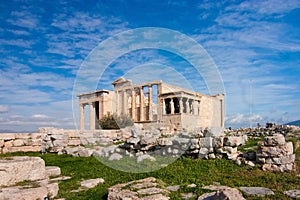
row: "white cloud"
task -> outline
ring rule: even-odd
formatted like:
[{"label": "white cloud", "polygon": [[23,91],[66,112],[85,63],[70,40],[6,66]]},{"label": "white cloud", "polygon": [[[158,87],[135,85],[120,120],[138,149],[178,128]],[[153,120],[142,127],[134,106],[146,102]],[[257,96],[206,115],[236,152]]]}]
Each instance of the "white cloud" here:
[{"label": "white cloud", "polygon": [[36,114],[32,115],[32,118],[37,119],[49,119],[49,116],[47,116],[43,114]]},{"label": "white cloud", "polygon": [[31,48],[31,46],[35,43],[32,41],[21,39],[10,40],[0,39],[0,43],[3,45],[7,45],[20,47],[25,48]]},{"label": "white cloud", "polygon": [[5,105],[0,105],[0,115],[1,113],[5,113],[9,112],[10,108],[9,106]]},{"label": "white cloud", "polygon": [[272,0],[260,1],[250,0],[252,1],[245,1],[238,5],[230,6],[226,9],[229,10],[249,11],[252,11],[258,14],[262,15],[279,14],[283,14],[289,12],[294,9],[299,8],[300,4],[299,0],[275,0],[277,1]]},{"label": "white cloud", "polygon": [[238,128],[243,127],[250,127],[251,122],[252,123],[252,127],[256,127],[257,123],[259,123],[263,126],[266,121],[266,117],[263,117],[257,114],[248,115],[239,113],[235,114],[227,116],[226,117],[225,121],[226,127]]},{"label": "white cloud", "polygon": [[11,12],[11,14],[12,18],[7,19],[7,23],[8,22],[13,25],[26,28],[33,29],[37,27],[39,22],[38,18],[39,17],[32,14],[32,13],[26,10],[22,10],[24,11],[15,11]]},{"label": "white cloud", "polygon": [[61,29],[63,32],[59,34],[55,33],[48,33],[47,35],[49,39],[48,42],[48,52],[56,54],[65,56],[73,59],[75,55],[83,58],[88,55],[89,52],[102,40],[121,31],[126,29],[127,23],[121,21],[117,18],[112,17],[96,16],[83,12],[76,12],[71,14],[73,15],[60,14],[56,16],[51,24],[51,26]]},{"label": "white cloud", "polygon": [[[227,122],[247,125],[247,116],[243,114],[234,115],[234,113],[249,113],[250,96],[249,81],[253,80],[252,87],[253,111],[254,113],[274,121],[283,122],[282,116],[284,111],[288,111],[290,117],[295,118],[299,117],[299,110],[295,103],[295,99],[299,99],[299,80],[294,74],[283,72],[283,69],[295,71],[295,67],[298,61],[286,59],[282,62],[278,61],[282,55],[291,53],[299,53],[300,49],[299,45],[300,41],[296,34],[299,30],[295,27],[291,27],[284,19],[285,15],[294,9],[299,8],[300,1],[290,1],[281,2],[274,1],[245,1],[236,5],[233,4],[221,9],[215,20],[216,23],[201,32],[205,33],[192,36],[202,44],[212,57],[219,68],[223,78],[227,95],[225,103],[227,116],[231,116]],[[198,8],[203,10],[203,6],[209,9],[215,6],[220,6],[212,3],[206,2]],[[270,110],[277,110],[276,114],[267,112]]]}]

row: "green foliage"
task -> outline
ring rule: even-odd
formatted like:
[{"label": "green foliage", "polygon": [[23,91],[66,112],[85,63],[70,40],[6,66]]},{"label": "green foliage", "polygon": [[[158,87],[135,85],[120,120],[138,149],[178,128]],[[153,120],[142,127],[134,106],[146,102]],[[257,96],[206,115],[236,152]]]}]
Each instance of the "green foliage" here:
[{"label": "green foliage", "polygon": [[117,129],[124,128],[128,126],[132,126],[133,124],[133,122],[130,116],[124,114],[118,115],[114,114],[112,115],[109,113],[103,117],[99,122],[101,128],[104,129]]}]

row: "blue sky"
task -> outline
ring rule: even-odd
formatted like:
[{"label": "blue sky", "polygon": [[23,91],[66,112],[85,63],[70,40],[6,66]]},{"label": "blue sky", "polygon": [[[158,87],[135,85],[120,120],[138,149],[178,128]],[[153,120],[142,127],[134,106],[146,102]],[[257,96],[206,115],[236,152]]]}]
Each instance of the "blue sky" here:
[{"label": "blue sky", "polygon": [[[98,44],[115,35],[131,29],[145,27],[160,27],[177,31],[190,37],[199,43],[208,53],[218,68],[223,80],[226,93],[226,127],[249,126],[250,84],[252,89],[253,109],[252,120],[254,124],[270,121],[281,123],[300,119],[300,101],[300,0],[238,1],[221,1],[217,3],[210,1],[113,1],[40,1],[36,0],[8,1],[1,0],[0,7],[0,131],[34,131],[43,126],[54,126],[64,128],[74,128],[72,105],[72,95],[74,82],[81,65],[90,53]],[[105,75],[99,84],[99,88],[112,89],[110,84],[117,76],[139,74],[141,80],[162,66],[164,74],[153,78],[165,78],[167,82],[176,84],[179,76],[188,80],[197,91],[207,93],[205,84],[192,84],[202,79],[191,75],[193,72],[189,64],[183,59],[173,54],[154,49],[144,49],[123,55],[114,61],[107,69]]]}]

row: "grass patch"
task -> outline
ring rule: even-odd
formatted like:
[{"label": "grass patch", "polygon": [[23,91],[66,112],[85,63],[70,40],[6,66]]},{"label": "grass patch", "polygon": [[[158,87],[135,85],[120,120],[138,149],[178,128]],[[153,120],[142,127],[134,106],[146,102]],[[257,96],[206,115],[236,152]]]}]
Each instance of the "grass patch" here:
[{"label": "grass patch", "polygon": [[[69,176],[73,177],[69,180],[59,182],[59,198],[82,200],[107,199],[107,190],[109,187],[119,183],[123,183],[152,176],[166,183],[166,186],[173,185],[181,185],[180,191],[175,192],[171,192],[171,199],[181,199],[180,193],[195,192],[198,196],[209,191],[201,188],[202,186],[212,184],[216,182],[230,187],[251,186],[258,186],[270,188],[275,192],[275,196],[261,197],[246,196],[246,198],[251,200],[258,199],[288,199],[283,193],[283,191],[294,189],[300,189],[300,179],[296,176],[296,172],[284,173],[278,173],[264,172],[258,168],[251,168],[247,166],[239,166],[228,160],[223,159],[209,160],[193,159],[185,157],[181,157],[171,164],[166,167],[156,171],[147,173],[128,173],[115,170],[103,164],[94,157],[84,158],[65,155],[30,153],[16,153],[10,154],[0,155],[4,157],[15,155],[21,155],[38,156],[44,159],[46,164],[50,166],[60,166],[63,176]],[[79,188],[80,181],[93,178],[104,178],[105,184],[99,185],[95,188],[75,193],[70,192]],[[300,152],[299,148],[296,153],[298,167],[300,162],[299,158]],[[198,186],[194,188],[189,188],[186,186],[193,183]],[[251,145],[255,144],[254,141]]]},{"label": "grass patch", "polygon": [[245,153],[253,152],[257,152],[256,151],[258,147],[258,142],[263,141],[264,139],[263,137],[259,137],[257,138],[252,138],[247,141],[246,144],[238,147],[238,150]]}]

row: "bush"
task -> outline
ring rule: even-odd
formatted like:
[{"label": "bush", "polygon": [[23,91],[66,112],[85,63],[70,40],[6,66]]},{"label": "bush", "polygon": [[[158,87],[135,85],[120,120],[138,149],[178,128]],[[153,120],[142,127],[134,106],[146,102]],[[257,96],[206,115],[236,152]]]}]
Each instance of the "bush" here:
[{"label": "bush", "polygon": [[133,124],[133,122],[130,116],[124,114],[118,115],[114,114],[112,115],[109,113],[103,117],[99,122],[101,128],[104,129],[117,129],[124,128],[128,126],[132,126]]}]

